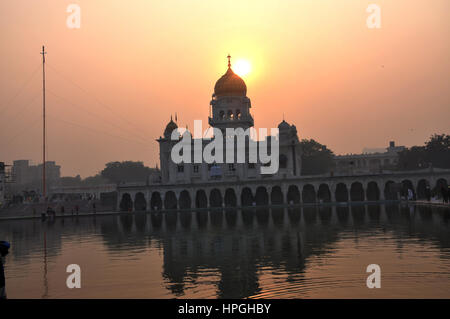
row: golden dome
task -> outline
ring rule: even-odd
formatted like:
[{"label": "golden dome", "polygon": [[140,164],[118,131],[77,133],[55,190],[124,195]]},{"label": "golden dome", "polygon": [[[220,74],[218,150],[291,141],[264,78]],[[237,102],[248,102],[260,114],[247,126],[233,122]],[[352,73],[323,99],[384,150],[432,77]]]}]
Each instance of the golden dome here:
[{"label": "golden dome", "polygon": [[[226,73],[216,82],[214,90],[215,97],[230,96],[246,96],[247,88],[245,83],[242,78],[241,78],[236,74],[232,71],[231,66],[229,61],[228,65],[228,69]],[[230,59],[230,56],[227,57]]]}]

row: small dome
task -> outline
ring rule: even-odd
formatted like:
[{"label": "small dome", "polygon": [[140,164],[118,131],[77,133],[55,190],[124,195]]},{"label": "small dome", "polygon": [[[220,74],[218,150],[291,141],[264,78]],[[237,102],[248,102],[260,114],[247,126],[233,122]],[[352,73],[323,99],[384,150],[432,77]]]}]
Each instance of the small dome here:
[{"label": "small dome", "polygon": [[229,61],[228,64],[228,69],[226,73],[215,83],[214,93],[216,97],[229,96],[246,96],[247,88],[245,83],[242,78],[235,74],[231,68],[230,56],[228,56]]},{"label": "small dome", "polygon": [[281,130],[286,130],[290,129],[290,125],[284,120],[278,125],[278,129]]},{"label": "small dome", "polygon": [[176,123],[171,119],[169,123],[167,125],[164,132],[164,136],[170,136],[172,133],[174,129],[175,131],[178,127]]}]

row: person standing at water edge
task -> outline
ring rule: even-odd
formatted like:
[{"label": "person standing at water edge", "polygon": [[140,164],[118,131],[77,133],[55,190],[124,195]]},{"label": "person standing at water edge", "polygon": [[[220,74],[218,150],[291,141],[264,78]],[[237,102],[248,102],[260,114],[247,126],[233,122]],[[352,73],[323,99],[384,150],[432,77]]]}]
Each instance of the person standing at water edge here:
[{"label": "person standing at water edge", "polygon": [[8,242],[4,241],[0,241],[0,299],[6,299],[5,277],[4,270],[4,266],[5,260],[4,260],[9,251],[10,245]]}]

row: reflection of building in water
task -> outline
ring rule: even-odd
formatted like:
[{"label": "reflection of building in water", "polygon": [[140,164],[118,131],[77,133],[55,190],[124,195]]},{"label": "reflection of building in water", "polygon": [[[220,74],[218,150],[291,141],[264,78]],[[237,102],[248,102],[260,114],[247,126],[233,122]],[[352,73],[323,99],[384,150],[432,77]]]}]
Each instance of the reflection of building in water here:
[{"label": "reflection of building in water", "polygon": [[395,142],[391,141],[386,149],[376,150],[365,149],[362,154],[356,154],[338,155],[334,157],[335,165],[335,173],[340,174],[348,174],[379,173],[383,170],[390,170],[396,168],[398,161],[398,153],[406,148],[403,146],[395,146]]},{"label": "reflection of building in water", "polygon": [[[432,208],[424,206],[413,206],[345,205],[347,206],[310,207],[283,209],[274,208],[270,209],[263,208],[240,210],[189,212],[147,213],[126,214],[93,218],[68,218],[57,220],[53,223],[33,221],[0,222],[0,233],[14,245],[12,256],[23,261],[42,251],[44,229],[47,235],[47,250],[49,261],[60,254],[65,240],[72,243],[72,239],[100,234],[101,244],[110,252],[111,259],[132,255],[135,260],[132,264],[136,266],[141,256],[149,253],[147,248],[151,246],[161,251],[163,256],[162,268],[147,270],[162,272],[165,287],[175,296],[181,296],[193,291],[201,291],[203,285],[214,285],[217,294],[210,297],[241,298],[263,293],[262,277],[275,271],[280,275],[277,282],[281,286],[283,281],[301,281],[309,260],[313,257],[332,253],[343,234],[356,232],[362,235],[389,232],[397,242],[399,252],[409,239],[425,241],[445,250],[450,249],[450,210],[446,208]],[[127,263],[121,264],[120,281],[124,282],[128,273]]]}]

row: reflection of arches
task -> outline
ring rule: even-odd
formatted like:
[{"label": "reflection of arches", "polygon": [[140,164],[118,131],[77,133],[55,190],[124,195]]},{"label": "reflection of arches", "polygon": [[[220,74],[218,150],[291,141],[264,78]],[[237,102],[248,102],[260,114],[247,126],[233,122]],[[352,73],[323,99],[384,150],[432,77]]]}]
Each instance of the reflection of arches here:
[{"label": "reflection of arches", "polygon": [[167,192],[166,192],[164,200],[164,208],[167,209],[177,209],[177,201],[175,193],[173,191],[169,191]]},{"label": "reflection of arches", "polygon": [[420,179],[417,186],[417,198],[420,199],[426,199],[427,196],[426,195],[427,181],[424,179]]},{"label": "reflection of arches", "polygon": [[250,188],[246,187],[242,190],[241,197],[241,205],[244,206],[252,206],[254,199],[251,191]]},{"label": "reflection of arches", "polygon": [[216,189],[212,189],[210,193],[210,207],[222,207],[222,197],[220,191],[221,190]]},{"label": "reflection of arches", "polygon": [[354,225],[360,225],[364,224],[365,216],[365,206],[361,205],[356,205],[351,207],[351,212]]},{"label": "reflection of arches", "polygon": [[138,211],[145,211],[147,206],[145,196],[142,192],[138,192],[135,196],[135,210]]},{"label": "reflection of arches", "polygon": [[206,194],[204,190],[199,190],[196,192],[196,196],[195,203],[196,208],[206,208],[207,206],[207,198]]},{"label": "reflection of arches", "polygon": [[316,196],[314,186],[310,184],[306,184],[308,185],[304,185],[302,192],[302,196],[304,204],[305,203],[315,203],[316,201]]},{"label": "reflection of arches", "polygon": [[351,201],[364,201],[364,192],[363,185],[359,182],[355,182],[351,184],[350,195]]},{"label": "reflection of arches", "polygon": [[228,188],[227,190],[226,188],[224,200],[226,208],[227,207],[236,207],[237,205],[237,200],[234,189],[230,188]]},{"label": "reflection of arches", "polygon": [[120,210],[123,211],[131,211],[133,206],[132,200],[130,194],[126,193],[125,192],[122,196],[122,198],[120,204]]},{"label": "reflection of arches", "polygon": [[241,112],[238,108],[236,111],[236,119],[241,119]]},{"label": "reflection of arches", "polygon": [[286,155],[284,154],[280,154],[279,157],[279,168],[287,168],[287,163],[288,159]]},{"label": "reflection of arches", "polygon": [[317,215],[316,212],[316,207],[304,207],[303,210],[303,214],[305,222],[307,225],[311,225],[316,223],[316,219]]},{"label": "reflection of arches", "polygon": [[380,198],[380,192],[378,186],[378,184],[374,181],[368,182],[366,194],[369,201],[378,201]]},{"label": "reflection of arches", "polygon": [[297,186],[295,185],[290,185],[288,189],[287,198],[288,205],[289,204],[299,204],[300,200],[300,193]]},{"label": "reflection of arches", "polygon": [[275,186],[272,188],[271,195],[271,204],[276,205],[284,204],[283,203],[283,196],[281,188],[279,186]]},{"label": "reflection of arches", "polygon": [[260,206],[263,205],[268,205],[269,200],[267,191],[265,187],[260,186],[260,187],[257,188],[255,196],[256,205]]},{"label": "reflection of arches", "polygon": [[380,219],[380,206],[378,205],[368,205],[368,214],[369,218],[373,221],[377,221],[377,223]]},{"label": "reflection of arches", "polygon": [[385,185],[385,189],[384,191],[386,200],[398,200],[397,191],[395,188],[395,183],[392,181],[387,181]]},{"label": "reflection of arches", "polygon": [[191,200],[189,192],[187,190],[183,190],[180,194],[179,205],[181,209],[190,209],[191,207]]},{"label": "reflection of arches", "polygon": [[220,111],[219,115],[219,119],[224,119],[225,118],[225,114],[224,111]]},{"label": "reflection of arches", "polygon": [[232,110],[228,110],[227,114],[227,118],[230,119],[234,119],[234,115]]},{"label": "reflection of arches", "polygon": [[322,224],[324,225],[328,225],[330,223],[332,216],[332,207],[328,206],[320,206],[318,212],[318,214]]},{"label": "reflection of arches", "polygon": [[336,187],[335,197],[337,202],[347,202],[348,200],[348,193],[347,186],[343,183],[338,183]]},{"label": "reflection of arches", "polygon": [[162,200],[159,192],[153,192],[151,198],[150,205],[151,210],[161,210],[162,208]]},{"label": "reflection of arches", "polygon": [[319,200],[323,202],[331,202],[331,194],[329,188],[327,184],[321,184],[318,189],[318,193],[317,195]]}]

